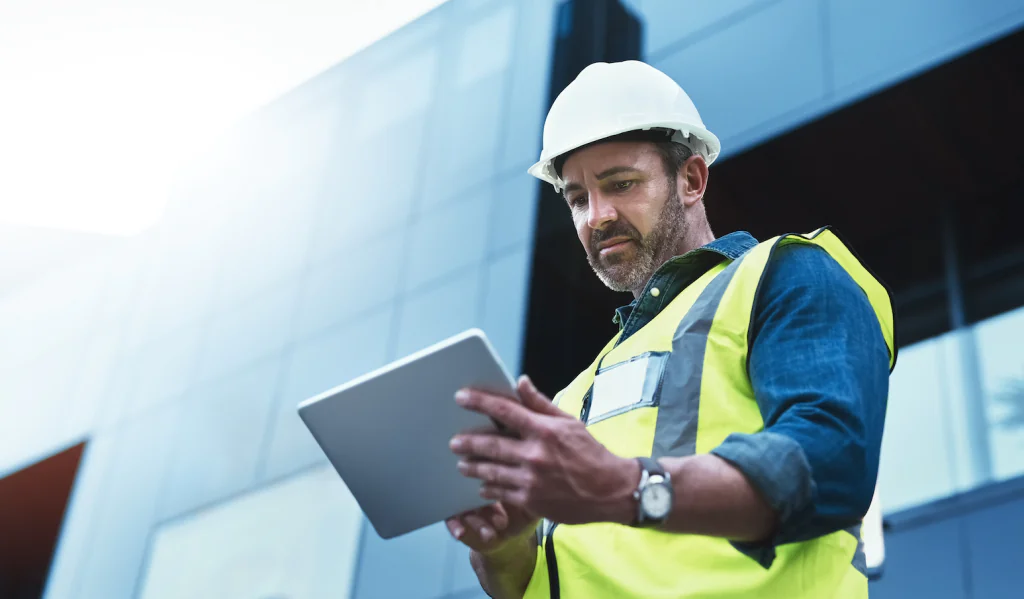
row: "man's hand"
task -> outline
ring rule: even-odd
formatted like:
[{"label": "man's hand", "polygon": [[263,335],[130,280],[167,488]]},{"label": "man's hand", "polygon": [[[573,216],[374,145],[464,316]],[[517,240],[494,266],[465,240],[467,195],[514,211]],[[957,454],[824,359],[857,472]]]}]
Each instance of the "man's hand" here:
[{"label": "man's hand", "polygon": [[512,506],[506,507],[499,502],[446,520],[447,527],[453,538],[460,541],[473,550],[485,555],[497,552],[520,539],[533,535],[539,522],[539,518],[518,507]]},{"label": "man's hand", "polygon": [[494,418],[519,435],[519,439],[495,434],[466,433],[458,435],[451,440],[451,450],[462,457],[457,467],[463,475],[483,480],[481,497],[500,501],[506,509],[518,508],[559,523],[574,524],[605,521],[627,523],[632,521],[636,509],[632,495],[640,478],[639,464],[632,460],[616,456],[593,438],[581,422],[557,408],[524,376],[519,379],[518,390],[521,401],[474,390],[463,389],[455,396],[458,405]]}]

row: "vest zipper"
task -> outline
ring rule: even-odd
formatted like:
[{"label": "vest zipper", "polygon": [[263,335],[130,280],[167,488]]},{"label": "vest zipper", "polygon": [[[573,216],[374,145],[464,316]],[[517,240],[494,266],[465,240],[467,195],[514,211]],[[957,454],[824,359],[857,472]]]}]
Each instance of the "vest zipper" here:
[{"label": "vest zipper", "polygon": [[550,599],[560,599],[560,585],[558,575],[557,561],[553,537],[554,532],[558,524],[552,523],[545,542],[545,558],[549,581],[549,593]]}]

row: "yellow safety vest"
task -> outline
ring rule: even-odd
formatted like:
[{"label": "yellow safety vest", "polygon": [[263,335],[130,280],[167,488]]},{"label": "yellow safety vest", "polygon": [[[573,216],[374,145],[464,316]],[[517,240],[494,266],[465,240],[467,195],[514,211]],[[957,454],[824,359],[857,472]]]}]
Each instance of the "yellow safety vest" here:
[{"label": "yellow safety vest", "polygon": [[[850,274],[869,299],[890,352],[890,368],[895,364],[894,323],[890,294],[831,230],[825,228],[806,236],[788,235],[762,242],[736,260],[724,260],[688,286],[645,326],[619,344],[620,333],[607,344],[593,364],[556,396],[560,408],[575,415],[588,403],[587,427],[594,437],[618,456],[683,456],[710,452],[732,433],[754,433],[763,429],[763,422],[747,372],[750,327],[758,286],[775,249],[789,243],[814,244],[824,249]],[[535,568],[526,593],[527,598],[560,597],[564,599],[641,598],[713,598],[848,599],[868,597],[866,576],[853,565],[859,541],[850,531],[839,531],[808,541],[779,546],[772,566],[766,569],[722,538],[675,534],[608,523],[578,525],[545,525]],[[668,356],[681,351],[684,359],[667,360]]]}]

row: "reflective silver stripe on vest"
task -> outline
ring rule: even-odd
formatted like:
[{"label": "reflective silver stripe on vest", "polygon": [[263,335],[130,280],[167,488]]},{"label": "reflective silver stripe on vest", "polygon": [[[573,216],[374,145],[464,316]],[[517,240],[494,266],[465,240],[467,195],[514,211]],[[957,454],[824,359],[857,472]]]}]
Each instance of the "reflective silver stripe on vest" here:
[{"label": "reflective silver stripe on vest", "polygon": [[702,372],[708,335],[725,291],[744,258],[740,257],[729,265],[708,284],[680,322],[673,337],[672,351],[665,368],[658,400],[659,406],[652,453],[652,458],[689,456],[695,454]]},{"label": "reflective silver stripe on vest", "polygon": [[853,535],[857,540],[857,547],[851,562],[852,566],[859,572],[865,576],[868,576],[866,557],[864,550],[864,544],[861,535],[861,525],[860,523],[844,530]]}]

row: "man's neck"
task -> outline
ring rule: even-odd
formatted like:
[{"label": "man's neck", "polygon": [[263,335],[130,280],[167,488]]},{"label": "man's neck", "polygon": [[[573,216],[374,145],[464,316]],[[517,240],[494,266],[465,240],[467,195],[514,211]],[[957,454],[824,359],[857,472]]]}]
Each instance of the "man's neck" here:
[{"label": "man's neck", "polygon": [[705,221],[702,226],[693,228],[680,236],[679,242],[675,247],[674,253],[666,256],[658,262],[654,270],[646,279],[643,286],[633,290],[632,293],[635,299],[639,297],[655,272],[669,260],[676,256],[680,256],[713,242],[716,238],[709,226]]}]

